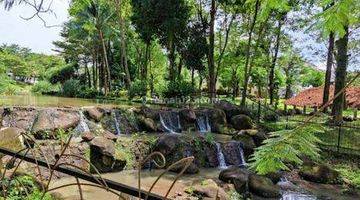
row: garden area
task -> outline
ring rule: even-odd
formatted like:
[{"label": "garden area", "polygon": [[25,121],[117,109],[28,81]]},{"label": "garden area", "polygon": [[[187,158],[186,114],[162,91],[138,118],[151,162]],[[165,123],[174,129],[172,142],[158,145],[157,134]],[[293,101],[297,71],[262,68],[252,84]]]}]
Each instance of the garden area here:
[{"label": "garden area", "polygon": [[[186,200],[323,200],[360,200],[360,86],[360,4],[359,0],[311,1],[264,0],[80,0],[53,2],[49,0],[0,0],[0,54],[0,200],[38,200],[163,199]],[[54,18],[59,19],[60,24],[54,24]]]}]

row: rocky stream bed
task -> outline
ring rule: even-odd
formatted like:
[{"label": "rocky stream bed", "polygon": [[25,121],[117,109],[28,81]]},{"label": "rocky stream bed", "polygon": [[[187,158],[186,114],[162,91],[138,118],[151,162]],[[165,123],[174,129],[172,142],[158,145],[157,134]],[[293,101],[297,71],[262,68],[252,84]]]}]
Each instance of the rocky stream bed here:
[{"label": "rocky stream bed", "polygon": [[[137,178],[134,172],[140,162],[152,152],[161,152],[166,158],[166,167],[183,158],[193,156],[194,160],[186,170],[184,175],[169,195],[174,199],[215,199],[216,193],[220,199],[237,199],[236,193],[255,199],[269,198],[274,199],[359,199],[359,192],[343,193],[339,173],[325,165],[305,160],[303,167],[299,169],[295,166],[291,166],[292,172],[281,172],[260,176],[247,169],[247,162],[256,147],[261,146],[263,140],[268,137],[268,133],[252,121],[252,113],[226,102],[220,102],[214,107],[184,108],[154,108],[142,106],[125,108],[109,107],[0,107],[0,147],[19,150],[26,146],[33,149],[29,154],[40,159],[50,162],[55,162],[71,134],[72,138],[64,155],[60,160],[70,166],[92,173],[100,172],[106,177],[113,177],[117,181],[132,185],[136,183]],[[41,182],[49,179],[49,171],[45,168],[38,169],[35,165],[22,162],[18,170],[31,175]],[[156,169],[154,161],[144,163],[143,169],[144,173],[144,190],[156,178],[160,169]],[[71,178],[59,173],[55,173],[52,185],[68,183]],[[2,156],[2,165],[10,172],[17,164],[8,156]],[[100,193],[95,190],[85,189],[89,199],[99,199]],[[164,196],[164,189],[168,182],[159,183],[164,187],[155,187],[154,192]],[[70,190],[59,190],[58,195],[71,200]],[[171,169],[172,173],[167,178],[171,178],[183,168],[176,167]],[[155,173],[149,172],[154,167]]]}]

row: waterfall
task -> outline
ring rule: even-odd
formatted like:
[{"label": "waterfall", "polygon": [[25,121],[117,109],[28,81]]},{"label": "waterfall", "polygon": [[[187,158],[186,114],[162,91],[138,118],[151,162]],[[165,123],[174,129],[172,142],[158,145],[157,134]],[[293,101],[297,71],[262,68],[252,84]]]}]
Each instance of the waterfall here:
[{"label": "waterfall", "polygon": [[282,196],[281,200],[315,200],[318,199],[314,196],[308,194],[304,194],[297,192],[288,191],[284,191],[282,195]]},{"label": "waterfall", "polygon": [[120,135],[121,133],[120,125],[120,121],[121,117],[119,112],[118,111],[112,110],[111,113],[112,117],[114,121],[115,131],[116,131],[116,135]]},{"label": "waterfall", "polygon": [[217,153],[217,157],[219,164],[218,168],[219,167],[221,169],[225,169],[227,168],[227,164],[226,164],[224,155],[222,151],[220,143],[216,143]]},{"label": "waterfall", "polygon": [[240,160],[242,162],[238,165],[242,167],[243,167],[247,165],[245,159],[243,150],[242,145],[239,141],[238,145],[239,143],[238,147]]},{"label": "waterfall", "polygon": [[82,134],[80,133],[90,132],[90,130],[88,124],[86,123],[86,119],[82,111],[79,111],[80,121],[76,128],[74,129],[75,133],[79,133]]},{"label": "waterfall", "polygon": [[179,114],[174,112],[168,111],[167,112],[163,112],[159,114],[160,118],[160,120],[161,124],[166,131],[171,133],[173,134],[182,132],[181,131],[181,127]]},{"label": "waterfall", "polygon": [[201,133],[206,133],[211,132],[211,127],[209,121],[209,119],[207,115],[203,116],[200,116],[196,118],[198,129]]}]

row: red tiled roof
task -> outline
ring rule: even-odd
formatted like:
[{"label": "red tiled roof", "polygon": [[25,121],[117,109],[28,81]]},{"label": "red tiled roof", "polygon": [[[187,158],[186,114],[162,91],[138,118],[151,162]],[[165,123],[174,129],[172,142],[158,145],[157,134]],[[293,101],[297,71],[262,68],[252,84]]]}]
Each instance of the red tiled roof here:
[{"label": "red tiled roof", "polygon": [[[285,104],[290,105],[302,107],[304,106],[315,107],[319,107],[322,105],[323,95],[323,87],[317,87],[313,88],[307,89],[301,92],[297,95],[296,96],[285,101]],[[348,88],[347,88],[345,93],[346,97],[346,101],[348,106],[354,108],[360,108],[360,87],[350,87]],[[330,86],[330,97],[328,98],[332,99],[334,95],[334,86]]]}]

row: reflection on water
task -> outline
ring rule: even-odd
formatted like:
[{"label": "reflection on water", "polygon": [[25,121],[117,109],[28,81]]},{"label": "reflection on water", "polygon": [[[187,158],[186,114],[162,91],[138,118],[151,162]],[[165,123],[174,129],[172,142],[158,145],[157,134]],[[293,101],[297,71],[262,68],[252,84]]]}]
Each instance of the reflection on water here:
[{"label": "reflection on water", "polygon": [[[212,178],[217,178],[219,174],[219,170],[215,169],[202,169],[199,174],[193,175],[183,175],[177,182],[171,192],[169,196],[173,196],[179,192],[182,193],[185,189],[194,184],[200,183],[204,180]],[[133,170],[121,171],[123,172],[104,174],[102,177],[115,181],[137,188],[138,182],[138,178],[137,171]],[[91,200],[107,199],[108,200],[117,200],[116,196],[104,190],[92,187],[83,186],[82,188],[84,193],[84,199]],[[141,172],[141,188],[147,192],[151,186],[159,175],[164,171],[162,170],[156,170],[150,171],[146,170]],[[158,194],[164,196],[175,178],[177,174],[173,173],[167,173],[155,186],[152,191],[153,192]],[[77,186],[72,186],[74,187],[63,188],[57,191],[61,193],[66,200],[75,199],[79,199],[79,194]],[[53,182],[51,185],[51,188],[67,184],[76,182],[75,178],[71,177],[67,177]]]},{"label": "reflection on water", "polygon": [[0,106],[27,106],[50,107],[65,107],[69,106],[74,107],[90,106],[101,105],[113,105],[117,104],[113,101],[107,100],[92,99],[71,98],[54,96],[37,95],[33,95],[29,94],[31,95],[13,95],[9,96],[3,95],[0,96]]}]

